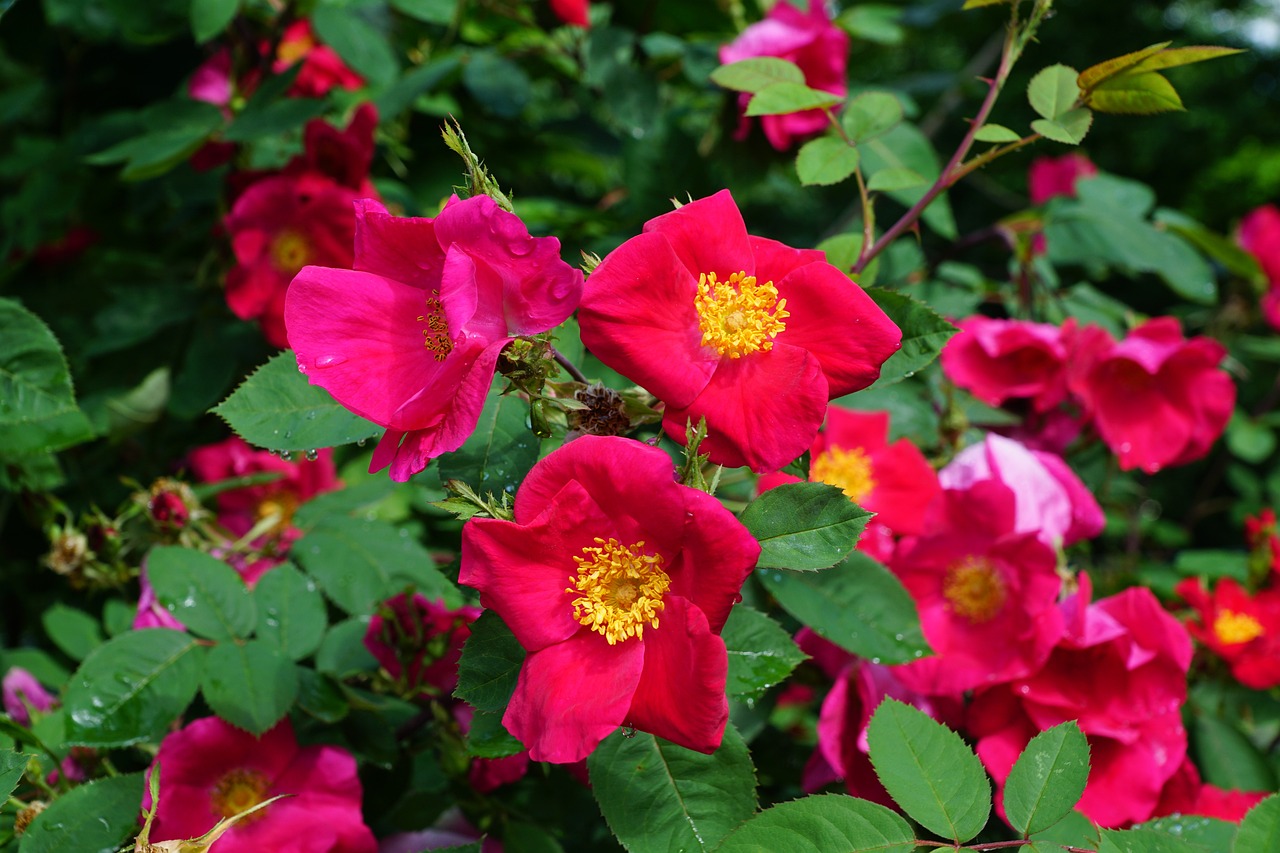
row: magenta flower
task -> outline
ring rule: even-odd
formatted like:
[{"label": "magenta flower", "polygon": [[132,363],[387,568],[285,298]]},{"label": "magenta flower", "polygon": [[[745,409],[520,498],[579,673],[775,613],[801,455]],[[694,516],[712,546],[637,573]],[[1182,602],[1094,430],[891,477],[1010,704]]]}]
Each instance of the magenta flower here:
[{"label": "magenta flower", "polygon": [[998,406],[1009,400],[1029,398],[1036,411],[1045,411],[1060,404],[1067,396],[1067,364],[1070,335],[1055,325],[1023,321],[994,319],[976,315],[958,323],[959,333],[952,337],[939,355],[942,368],[949,379],[989,405]]},{"label": "magenta flower", "polygon": [[5,674],[2,681],[3,705],[5,712],[19,725],[27,726],[31,724],[30,712],[34,711],[43,713],[53,708],[56,700],[29,671],[18,667],[12,667]]},{"label": "magenta flower", "polygon": [[364,646],[394,679],[403,679],[408,687],[423,687],[438,696],[450,696],[457,684],[457,671],[463,645],[470,634],[470,625],[481,613],[481,609],[470,605],[451,610],[441,601],[431,601],[420,594],[400,594],[383,603],[374,614],[365,635]]},{"label": "magenta flower", "polygon": [[528,653],[502,724],[526,745],[533,760],[567,763],[585,758],[613,729],[625,724],[708,754],[720,745],[728,713],[726,697],[727,653],[720,633],[745,579],[757,562],[761,547],[741,523],[711,495],[676,483],[670,457],[658,449],[625,438],[584,436],[551,453],[534,467],[515,496],[515,521],[475,518],[463,530],[460,582],[480,590],[482,604],[499,614]]},{"label": "magenta flower", "polygon": [[881,366],[899,347],[902,333],[862,289],[817,251],[794,249],[768,239],[750,236],[731,194],[725,190],[648,221],[643,232],[610,253],[590,277],[579,316],[584,344],[605,364],[635,381],[665,403],[663,427],[676,442],[685,442],[686,422],[706,417],[708,436],[701,449],[716,463],[765,473],[780,469],[808,448],[825,418],[828,400],[865,388],[879,377]]},{"label": "magenta flower", "polygon": [[1041,156],[1033,160],[1028,171],[1028,183],[1030,199],[1033,205],[1040,205],[1055,197],[1075,197],[1077,180],[1097,175],[1098,169],[1086,155],[1075,151],[1058,157]]},{"label": "magenta flower", "polygon": [[1169,465],[1180,465],[1203,457],[1226,426],[1234,407],[1236,389],[1231,377],[1218,368],[1227,351],[1222,344],[1205,336],[1184,340],[1178,319],[1158,316],[1133,329],[1122,343],[1113,343],[1093,356],[1086,368],[1073,381],[1073,389],[1092,416],[1101,438],[1118,457],[1122,470],[1137,468],[1152,474]]},{"label": "magenta flower", "polygon": [[354,270],[306,266],[289,287],[284,314],[290,343],[296,352],[299,369],[347,408],[387,429],[372,457],[371,472],[390,466],[390,477],[403,482],[440,454],[457,449],[475,428],[502,349],[516,336],[548,331],[570,315],[581,297],[582,273],[560,260],[560,243],[555,237],[533,238],[516,215],[504,211],[485,195],[462,200],[453,196],[436,219],[393,217],[378,203],[367,199],[357,205]]},{"label": "magenta flower", "polygon": [[[720,62],[728,64],[750,58],[767,56],[781,58],[797,64],[804,73],[806,86],[843,97],[847,91],[846,73],[849,45],[848,35],[833,23],[827,12],[824,0],[809,0],[809,12],[803,12],[786,0],[772,4],[764,20],[747,27],[732,43],[720,48]],[[777,150],[786,150],[798,139],[819,133],[830,124],[823,110],[815,109],[788,114],[761,117],[761,126],[770,144]],[[749,132],[750,120],[745,117],[745,110],[751,96],[743,93],[740,97],[740,109],[744,113],[736,137],[742,139]]]},{"label": "magenta flower", "polygon": [[967,489],[977,482],[992,481],[1002,483],[1013,491],[1015,498],[1014,532],[1035,533],[1046,545],[1065,547],[1100,533],[1106,520],[1095,498],[1060,456],[1028,448],[1016,441],[996,434],[988,434],[983,442],[964,449],[937,475],[942,487],[948,489]]},{"label": "magenta flower", "polygon": [[[376,853],[377,842],[361,816],[362,789],[352,754],[337,746],[299,746],[288,718],[260,737],[253,737],[216,717],[200,718],[164,738],[155,761],[161,766],[158,808],[150,837],[155,841],[195,838],[208,831],[223,818],[232,817],[280,794],[292,794],[233,825],[215,845],[219,853],[261,853],[265,851],[288,851],[292,853]],[[152,808],[149,790],[143,801],[144,811]]]}]

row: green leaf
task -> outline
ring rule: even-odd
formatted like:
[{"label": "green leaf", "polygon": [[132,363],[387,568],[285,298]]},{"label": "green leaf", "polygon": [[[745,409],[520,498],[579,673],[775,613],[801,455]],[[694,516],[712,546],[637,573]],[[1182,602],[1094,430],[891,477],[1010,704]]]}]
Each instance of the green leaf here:
[{"label": "green leaf", "polygon": [[483,50],[473,53],[463,69],[463,83],[475,98],[496,116],[509,119],[516,118],[532,100],[534,95],[533,84],[526,72],[516,63],[496,51]]},{"label": "green leaf", "polygon": [[467,737],[467,751],[470,755],[486,758],[500,758],[516,754],[524,750],[525,746],[505,729],[501,721],[502,714],[498,712],[489,712],[477,711],[473,715]]},{"label": "green leaf", "polygon": [[14,300],[0,298],[0,328],[5,332],[0,337],[0,458],[62,449],[93,438],[93,430],[88,420],[77,406],[68,366],[59,343],[41,319]]},{"label": "green leaf", "polygon": [[1276,445],[1276,436],[1272,430],[1249,417],[1243,410],[1237,409],[1227,426],[1225,437],[1227,446],[1233,455],[1247,462],[1258,464],[1270,456]]},{"label": "green leaf", "polygon": [[117,748],[161,736],[176,717],[188,708],[198,688],[202,669],[202,650],[195,639],[183,633],[160,628],[135,631],[115,637],[91,653],[71,679],[64,698],[64,706],[67,712],[67,744]]},{"label": "green leaf", "polygon": [[775,57],[754,57],[718,67],[710,75],[711,81],[725,88],[740,92],[755,93],[773,84],[783,82],[803,85],[805,80],[804,72],[792,62]]},{"label": "green leaf", "polygon": [[222,418],[238,435],[256,446],[275,451],[303,451],[363,441],[382,432],[382,428],[352,413],[337,403],[327,391],[318,386],[309,384],[305,376],[297,370],[295,354],[287,350],[278,354],[248,377],[227,399],[211,410]]},{"label": "green leaf", "polygon": [[910,825],[894,811],[876,803],[843,795],[828,794],[810,796],[776,805],[758,814],[732,832],[718,849],[716,853],[758,853],[762,851],[785,851],[793,853],[912,853],[916,848],[915,834]]},{"label": "green leaf", "polygon": [[269,103],[264,107],[256,108],[257,98],[250,102],[250,106],[238,115],[223,135],[224,140],[231,142],[246,142],[295,130],[302,127],[307,121],[323,113],[326,105],[324,100],[311,98],[286,98]]},{"label": "green leaf", "polygon": [[10,795],[15,789],[25,770],[29,757],[25,754],[8,750],[0,751],[0,796],[7,800]]},{"label": "green leaf", "polygon": [[785,680],[795,668],[808,657],[796,644],[789,633],[770,617],[744,604],[739,604],[733,608],[721,634],[728,652],[728,674],[726,691],[729,695],[758,698],[769,688]]},{"label": "green leaf", "polygon": [[1014,131],[1001,125],[988,123],[979,128],[975,134],[974,139],[979,142],[998,143],[1016,142],[1020,140],[1020,135]]},{"label": "green leaf", "polygon": [[821,483],[789,483],[764,492],[751,502],[741,514],[741,521],[760,543],[762,550],[758,565],[763,568],[782,568],[805,571],[823,569],[835,564],[852,552],[868,519],[873,515],[850,501],[840,488]]},{"label": "green leaf", "polygon": [[1151,830],[1138,829],[1122,830],[1103,829],[1097,853],[1193,853],[1193,849],[1178,837]]},{"label": "green leaf", "polygon": [[1043,118],[1053,120],[1074,108],[1080,94],[1077,83],[1078,71],[1063,64],[1056,64],[1043,69],[1033,77],[1028,87],[1028,99],[1034,110]]},{"label": "green leaf", "polygon": [[1267,851],[1280,849],[1280,796],[1272,794],[1250,809],[1241,822],[1233,850],[1237,853],[1253,853],[1253,851]]},{"label": "green leaf", "polygon": [[314,582],[290,564],[284,564],[271,570],[261,577],[253,592],[258,616],[256,636],[271,644],[292,660],[302,660],[317,650],[328,627],[326,609],[322,598]]},{"label": "green leaf", "polygon": [[1032,839],[1045,843],[1094,849],[1099,845],[1099,828],[1077,810],[1072,810],[1065,818],[1047,829],[1033,834]]},{"label": "green leaf", "polygon": [[1196,763],[1202,774],[1205,782],[1229,790],[1261,791],[1275,789],[1276,779],[1271,768],[1250,740],[1231,723],[1203,714],[1194,716],[1192,728],[1192,742]]},{"label": "green leaf", "polygon": [[862,93],[847,103],[841,118],[841,124],[847,136],[856,144],[883,134],[901,122],[904,116],[902,105],[896,96],[888,93],[871,91]]},{"label": "green leaf", "polygon": [[139,115],[140,126],[148,129],[140,135],[127,139],[109,148],[85,157],[86,162],[96,165],[126,163],[120,175],[126,181],[142,180],[160,175],[187,159],[224,125],[225,119],[219,108],[209,103],[185,100],[161,102]]},{"label": "green leaf", "polygon": [[838,138],[823,136],[805,143],[799,151],[796,162],[796,170],[802,185],[832,185],[844,181],[856,171],[859,160],[858,151]]},{"label": "green leaf", "polygon": [[525,659],[525,651],[509,629],[493,611],[487,610],[470,627],[470,635],[465,643],[459,664],[458,685],[453,694],[482,712],[499,712],[505,709],[515,688],[519,671]]},{"label": "green leaf", "polygon": [[400,12],[408,16],[427,23],[446,26],[452,23],[457,12],[458,6],[456,0],[390,0],[390,6]]},{"label": "green leaf", "polygon": [[587,759],[593,793],[613,833],[631,853],[667,853],[674,850],[709,851],[756,810],[755,771],[745,744],[733,725],[727,725],[721,746],[711,756],[678,746],[644,732],[629,736],[618,730],[601,742]]},{"label": "green leaf", "polygon": [[1077,83],[1081,91],[1088,92],[1098,84],[1109,78],[1125,72],[1149,57],[1160,52],[1169,46],[1172,42],[1167,41],[1099,63],[1082,71],[1077,79]]},{"label": "green leaf", "polygon": [[885,45],[897,45],[905,40],[905,31],[899,23],[902,16],[902,9],[893,6],[869,3],[855,6],[846,10],[838,16],[835,23],[854,37]]},{"label": "green leaf", "polygon": [[70,658],[77,661],[82,661],[96,648],[101,645],[104,639],[99,621],[93,617],[79,610],[60,603],[56,603],[42,614],[42,623],[51,641]]},{"label": "green leaf", "polygon": [[1198,815],[1179,815],[1160,818],[1136,825],[1134,829],[1145,829],[1175,836],[1187,844],[1198,853],[1220,853],[1231,850],[1239,828],[1236,823]]},{"label": "green leaf", "polygon": [[1004,4],[1011,2],[1017,2],[1017,0],[966,0],[961,10],[967,10],[976,8],[980,8],[988,6]]},{"label": "green leaf", "polygon": [[369,616],[349,619],[334,625],[327,633],[316,656],[316,668],[319,672],[339,678],[343,678],[358,673],[366,673],[377,669],[378,663],[363,643],[369,627]]},{"label": "green leaf", "polygon": [[1086,105],[1100,113],[1147,115],[1170,111],[1180,111],[1185,109],[1177,92],[1166,78],[1156,72],[1126,73],[1109,78],[1096,86],[1088,96]]},{"label": "green leaf", "polygon": [[802,111],[833,106],[841,102],[842,98],[829,92],[813,89],[800,83],[790,82],[780,82],[770,84],[756,93],[749,102],[746,112],[747,117],[789,114]]},{"label": "green leaf", "polygon": [[512,494],[539,458],[540,441],[526,424],[529,413],[529,403],[517,395],[501,395],[494,390],[487,398],[474,432],[457,451],[442,455],[437,462],[441,481],[457,478],[467,483],[481,494],[507,492]]},{"label": "green leaf", "polygon": [[879,779],[895,802],[912,818],[932,832],[961,844],[974,837],[985,825],[990,814],[992,794],[990,783],[979,759],[955,732],[913,707],[893,699],[886,699],[875,711],[868,726],[869,757]]},{"label": "green leaf", "polygon": [[839,565],[814,574],[763,570],[756,573],[759,580],[785,610],[826,639],[853,653],[878,663],[895,664],[918,659],[929,651],[922,634],[914,602],[895,576],[887,569],[866,555],[856,552]]},{"label": "green leaf", "polygon": [[1091,127],[1093,116],[1091,110],[1082,107],[1070,110],[1054,119],[1037,119],[1030,124],[1032,130],[1051,140],[1070,145],[1079,145],[1087,135]]},{"label": "green leaf", "polygon": [[[860,145],[863,173],[871,177],[881,170],[892,168],[909,169],[922,175],[931,185],[940,176],[941,164],[930,140],[914,125],[903,122],[881,135],[866,141]],[[945,193],[938,196],[925,210],[922,216],[924,223],[940,235],[948,239],[955,239],[957,233],[954,218]],[[888,195],[904,207],[911,207],[924,196],[928,188],[916,188],[888,191]]]},{"label": "green leaf", "polygon": [[372,26],[352,9],[331,5],[320,5],[314,11],[311,19],[314,30],[320,41],[332,47],[351,68],[363,75],[372,83],[379,85],[389,84],[395,79],[399,71],[399,63],[387,37]]},{"label": "green leaf", "polygon": [[902,331],[902,346],[882,365],[877,387],[889,385],[910,377],[933,362],[947,342],[959,329],[932,310],[928,305],[903,293],[877,288],[868,288],[867,292],[884,312]]},{"label": "green leaf", "polygon": [[277,647],[264,640],[252,640],[242,644],[229,642],[221,643],[209,650],[201,690],[210,708],[220,717],[235,726],[259,736],[276,724],[288,711],[297,697],[299,686],[297,668]]},{"label": "green leaf", "polygon": [[867,183],[867,188],[872,191],[893,191],[913,188],[930,183],[923,176],[911,169],[899,168],[889,168],[880,170],[871,176]]},{"label": "green leaf", "polygon": [[191,0],[190,16],[192,32],[197,43],[202,44],[222,33],[238,13],[240,6],[240,0]]},{"label": "green leaf", "polygon": [[461,596],[456,587],[436,569],[431,555],[415,540],[386,522],[332,515],[319,520],[314,528],[295,544],[291,553],[317,582],[329,599],[351,615],[370,613],[375,605],[412,585],[428,599],[441,599],[450,607],[461,605]]},{"label": "green leaf", "polygon": [[139,772],[100,779],[77,787],[59,797],[37,816],[23,835],[17,850],[21,853],[113,853],[136,829],[143,796],[144,774]]},{"label": "green leaf", "polygon": [[296,667],[299,685],[297,704],[299,709],[324,723],[335,723],[341,721],[350,712],[350,705],[342,688],[333,678],[323,675],[308,667]]},{"label": "green leaf", "polygon": [[227,564],[203,553],[187,548],[171,546],[157,546],[150,551],[147,558],[147,572],[158,601],[193,633],[215,640],[249,637],[256,625],[257,617],[251,593],[241,576]]},{"label": "green leaf", "polygon": [[1089,746],[1077,723],[1068,721],[1038,734],[1028,744],[1012,768],[1004,788],[1004,805],[1009,823],[1025,837],[1054,825],[1070,814],[1083,792],[1090,770]]}]

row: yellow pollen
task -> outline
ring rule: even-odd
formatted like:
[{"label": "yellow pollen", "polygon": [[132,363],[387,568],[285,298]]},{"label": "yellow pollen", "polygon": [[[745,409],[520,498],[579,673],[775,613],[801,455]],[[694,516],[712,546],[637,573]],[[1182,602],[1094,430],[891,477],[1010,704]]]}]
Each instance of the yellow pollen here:
[{"label": "yellow pollen", "polygon": [[281,491],[269,495],[258,503],[255,514],[258,521],[271,517],[275,517],[277,521],[268,532],[276,532],[287,528],[290,524],[298,506],[298,499],[294,493]]},{"label": "yellow pollen", "polygon": [[314,48],[316,43],[311,37],[304,37],[288,40],[282,40],[277,50],[277,58],[281,61],[291,65],[298,60],[303,58]]},{"label": "yellow pollen", "polygon": [[628,548],[612,538],[606,540],[596,537],[596,546],[583,547],[583,556],[573,556],[578,565],[577,576],[570,576],[571,586],[565,592],[580,594],[572,602],[575,617],[580,623],[603,635],[611,646],[631,637],[642,638],[645,624],[656,629],[659,625],[659,614],[664,608],[663,595],[670,585],[670,577],[662,570],[663,556],[643,554],[644,541],[639,541]]},{"label": "yellow pollen", "polygon": [[[212,807],[214,812],[224,818],[233,817],[256,806],[267,799],[270,783],[265,775],[255,770],[237,769],[229,772],[216,783],[212,792]],[[267,810],[262,810],[241,820],[241,824],[246,824],[261,818]]]},{"label": "yellow pollen", "polygon": [[450,338],[448,325],[444,312],[443,306],[439,299],[439,292],[435,289],[426,299],[427,314],[418,316],[416,321],[427,324],[422,331],[425,347],[432,353],[436,361],[444,361],[455,346]]},{"label": "yellow pollen", "polygon": [[1006,599],[1007,593],[1004,581],[988,561],[980,557],[970,556],[952,566],[948,571],[943,584],[943,593],[953,612],[975,624],[981,624],[991,620],[1001,609]]},{"label": "yellow pollen", "polygon": [[873,463],[864,450],[856,447],[850,450],[832,446],[813,459],[810,468],[810,480],[839,487],[852,502],[859,503],[869,495],[876,486],[876,481],[873,476]]},{"label": "yellow pollen", "polygon": [[311,256],[311,247],[307,240],[301,235],[293,231],[285,231],[275,238],[271,246],[271,254],[276,267],[284,273],[295,274],[307,264]]},{"label": "yellow pollen", "polygon": [[1259,621],[1250,615],[1229,610],[1222,610],[1217,615],[1213,624],[1213,630],[1218,640],[1225,644],[1241,644],[1246,643],[1264,634],[1265,630]]},{"label": "yellow pollen", "polygon": [[778,290],[771,281],[758,285],[756,277],[747,275],[743,272],[733,273],[727,282],[719,282],[714,272],[700,274],[695,301],[702,338],[701,345],[714,347],[719,353],[735,359],[754,352],[772,350],[774,337],[785,329],[784,321],[790,314],[785,310],[786,300],[778,298]]}]

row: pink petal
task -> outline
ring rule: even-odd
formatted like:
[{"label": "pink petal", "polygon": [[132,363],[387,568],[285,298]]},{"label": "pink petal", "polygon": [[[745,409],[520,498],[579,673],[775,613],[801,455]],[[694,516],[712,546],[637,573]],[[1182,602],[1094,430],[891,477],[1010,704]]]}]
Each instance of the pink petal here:
[{"label": "pink petal", "polygon": [[728,190],[722,190],[713,195],[687,203],[678,209],[648,221],[644,227],[644,233],[657,233],[666,237],[679,260],[696,282],[700,274],[715,273],[719,281],[727,281],[733,273],[756,275],[756,264],[742,215]]},{"label": "pink petal", "polygon": [[436,237],[433,221],[428,218],[392,216],[376,199],[362,199],[355,204],[356,230],[354,269],[377,274],[429,292],[439,288],[445,254]]},{"label": "pink petal", "polygon": [[678,562],[667,570],[672,582],[668,594],[683,597],[704,614],[712,632],[719,634],[732,607],[740,598],[741,587],[759,560],[761,548],[758,542],[715,497],[701,491],[684,488],[684,541]]},{"label": "pink petal", "polygon": [[640,680],[645,660],[645,644],[633,639],[611,646],[600,634],[584,629],[564,642],[552,645],[530,654],[521,670],[516,688],[502,721],[507,730],[528,747],[531,760],[568,763],[581,760],[591,753],[600,741],[623,723]]},{"label": "pink petal", "polygon": [[681,597],[668,593],[658,628],[647,628],[643,638],[643,669],[626,719],[629,724],[687,748],[709,754],[719,748],[728,716],[728,707],[725,692],[727,673],[727,653],[722,639],[710,630],[706,617],[699,609]]}]

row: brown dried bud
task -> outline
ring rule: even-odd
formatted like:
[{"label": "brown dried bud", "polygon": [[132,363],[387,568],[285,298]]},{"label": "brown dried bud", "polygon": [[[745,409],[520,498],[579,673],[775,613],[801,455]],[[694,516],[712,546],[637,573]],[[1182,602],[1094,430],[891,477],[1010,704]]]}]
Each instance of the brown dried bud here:
[{"label": "brown dried bud", "polygon": [[44,557],[43,563],[57,574],[65,576],[72,576],[81,572],[85,564],[93,555],[89,548],[87,536],[76,529],[70,526],[62,528],[55,528],[51,535],[52,543],[51,551]]},{"label": "brown dried bud", "polygon": [[32,802],[26,807],[19,811],[15,819],[14,828],[14,836],[19,837],[23,835],[37,815],[38,815],[48,806],[45,802],[37,800]]},{"label": "brown dried bud", "polygon": [[585,434],[604,436],[622,435],[631,429],[631,423],[626,411],[625,401],[617,391],[599,384],[594,384],[578,390],[574,397],[588,408],[582,410],[577,410],[569,412],[569,420],[571,428]]}]

